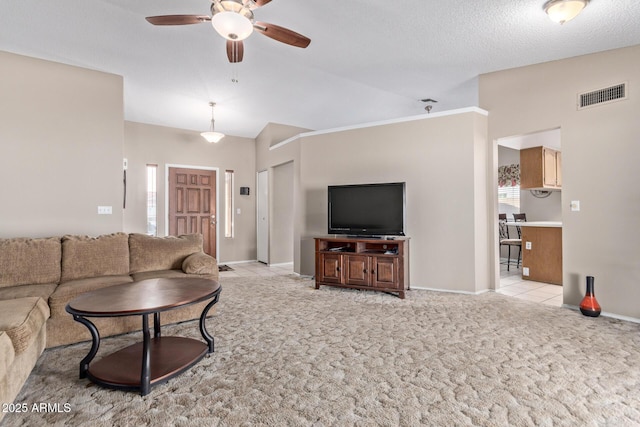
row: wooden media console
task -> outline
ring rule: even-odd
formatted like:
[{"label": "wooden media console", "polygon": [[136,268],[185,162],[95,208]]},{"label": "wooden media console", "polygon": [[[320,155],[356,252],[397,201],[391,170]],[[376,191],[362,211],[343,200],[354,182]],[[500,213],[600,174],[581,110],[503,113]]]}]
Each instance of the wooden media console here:
[{"label": "wooden media console", "polygon": [[377,238],[355,237],[317,237],[315,241],[315,286],[318,290],[321,285],[396,293],[401,299],[405,299],[405,291],[409,289],[409,238],[405,237]]}]

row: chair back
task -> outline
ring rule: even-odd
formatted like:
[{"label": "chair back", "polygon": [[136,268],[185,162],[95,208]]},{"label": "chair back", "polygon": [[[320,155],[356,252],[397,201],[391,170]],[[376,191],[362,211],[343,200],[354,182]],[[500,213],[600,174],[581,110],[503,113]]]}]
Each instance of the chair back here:
[{"label": "chair back", "polygon": [[506,220],[500,219],[499,222],[499,238],[500,240],[509,239],[508,227],[507,224]]},{"label": "chair back", "polygon": [[507,218],[507,214],[505,213],[499,213],[499,220],[505,220],[506,222]]},{"label": "chair back", "polygon": [[525,222],[527,221],[526,217],[526,213],[514,213],[513,215],[512,213],[515,222]]},{"label": "chair back", "polygon": [[[527,221],[525,213],[514,213],[513,215],[512,213],[515,222],[525,222]],[[517,231],[518,235],[518,238],[521,238],[521,228],[518,226],[516,226]]]}]

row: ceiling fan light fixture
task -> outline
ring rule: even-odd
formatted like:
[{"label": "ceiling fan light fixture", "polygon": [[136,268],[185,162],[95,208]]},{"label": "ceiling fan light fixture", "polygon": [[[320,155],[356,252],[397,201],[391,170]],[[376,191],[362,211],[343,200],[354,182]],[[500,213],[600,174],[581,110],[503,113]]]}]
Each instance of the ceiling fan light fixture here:
[{"label": "ceiling fan light fixture", "polygon": [[220,132],[216,132],[214,128],[215,123],[214,116],[214,109],[216,104],[212,102],[209,103],[212,109],[212,115],[210,127],[210,131],[202,132],[200,135],[206,140],[210,143],[216,143],[220,141],[226,135]]},{"label": "ceiling fan light fixture", "polygon": [[543,7],[551,20],[562,24],[574,18],[585,8],[589,1],[590,0],[549,0]]},{"label": "ceiling fan light fixture", "polygon": [[253,24],[249,18],[239,13],[231,11],[217,12],[212,18],[211,21],[213,27],[220,35],[228,40],[237,41],[243,40],[250,36],[253,31]]}]

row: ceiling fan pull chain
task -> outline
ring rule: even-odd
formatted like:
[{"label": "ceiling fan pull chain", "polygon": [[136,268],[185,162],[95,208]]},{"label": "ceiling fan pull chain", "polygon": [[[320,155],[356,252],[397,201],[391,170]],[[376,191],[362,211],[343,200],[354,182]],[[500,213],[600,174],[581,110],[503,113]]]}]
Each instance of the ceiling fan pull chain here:
[{"label": "ceiling fan pull chain", "polygon": [[231,82],[234,83],[239,83],[238,70],[238,68],[237,63],[231,63]]}]

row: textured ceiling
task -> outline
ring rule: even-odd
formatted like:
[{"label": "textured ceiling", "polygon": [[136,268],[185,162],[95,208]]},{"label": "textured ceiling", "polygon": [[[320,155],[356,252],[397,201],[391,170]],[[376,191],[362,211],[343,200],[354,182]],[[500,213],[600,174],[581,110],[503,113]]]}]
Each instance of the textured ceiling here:
[{"label": "textured ceiling", "polygon": [[477,82],[478,74],[640,44],[640,0],[593,0],[579,17],[561,26],[549,20],[541,8],[546,0],[410,0],[352,0],[336,2],[324,0],[276,0],[255,11],[256,20],[277,24],[308,36],[312,41],[307,50],[288,46],[254,32],[245,42],[244,62],[232,66],[226,59],[225,42],[208,23],[175,27],[152,26],[143,19],[147,16],[171,14],[209,14],[209,0],[94,0],[77,1],[5,0],[0,2],[0,50],[56,61],[124,76],[125,116],[127,120],[195,130],[207,130],[210,118],[209,101],[216,101],[216,130],[237,136],[254,137],[270,122],[317,130],[425,113],[422,98],[437,99],[433,112],[478,105]]}]

